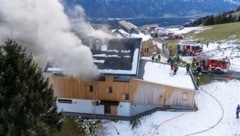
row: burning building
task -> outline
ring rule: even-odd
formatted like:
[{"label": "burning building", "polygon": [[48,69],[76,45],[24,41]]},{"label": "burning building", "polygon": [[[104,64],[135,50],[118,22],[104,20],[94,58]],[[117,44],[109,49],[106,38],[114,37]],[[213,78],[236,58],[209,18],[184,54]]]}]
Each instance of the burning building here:
[{"label": "burning building", "polygon": [[[170,84],[159,81],[162,79],[169,80],[160,73],[151,72],[145,68],[149,65],[156,65],[159,69],[168,69],[167,74],[169,74],[169,65],[140,59],[141,39],[132,38],[126,39],[113,39],[104,42],[98,39],[86,39],[82,39],[82,42],[90,48],[93,55],[93,60],[98,69],[99,75],[97,78],[83,78],[80,76],[67,76],[61,74],[62,68],[55,67],[50,63],[46,64],[45,73],[50,73],[50,81],[54,89],[54,96],[57,97],[57,104],[59,112],[68,113],[72,115],[81,115],[90,116],[95,115],[96,117],[111,118],[129,119],[161,109],[174,108],[186,109],[191,110],[195,108],[194,97],[196,90],[194,83],[190,75],[186,75],[184,70],[184,75],[188,76],[187,80],[183,80],[184,83],[180,86],[175,85],[174,82],[179,82],[174,80],[178,77],[169,77],[172,83]],[[149,78],[149,76],[159,74],[158,78],[156,79]],[[185,87],[184,84],[190,84],[190,87]],[[88,68],[84,70],[88,73]]]}]

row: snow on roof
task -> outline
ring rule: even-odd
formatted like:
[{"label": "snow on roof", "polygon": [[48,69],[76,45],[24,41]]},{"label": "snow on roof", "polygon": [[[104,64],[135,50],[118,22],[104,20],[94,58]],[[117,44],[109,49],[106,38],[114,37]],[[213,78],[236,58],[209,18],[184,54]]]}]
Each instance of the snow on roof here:
[{"label": "snow on roof", "polygon": [[128,33],[122,29],[120,29],[117,31],[127,38],[128,36],[129,38],[129,33]]},{"label": "snow on roof", "polygon": [[150,35],[146,35],[141,32],[137,33],[139,34],[133,33],[130,34],[122,29],[117,29],[119,30],[114,29],[116,30],[112,32],[118,32],[123,36],[126,38],[140,38],[143,40],[141,41],[146,41],[152,38],[151,37]]},{"label": "snow on roof", "polygon": [[138,27],[133,24],[127,21],[123,20],[122,20],[118,22],[120,24],[125,27],[125,28],[130,30],[131,29],[136,28]]},{"label": "snow on roof", "polygon": [[170,69],[170,65],[161,63],[158,63],[149,61],[147,62],[146,63],[144,69],[143,80],[155,83],[178,87],[183,88],[195,90],[195,87],[190,75],[186,73],[186,69],[183,67],[179,67],[176,75],[173,75],[172,69],[171,71]]},{"label": "snow on roof", "polygon": [[47,68],[46,72],[47,70],[47,72],[56,73],[61,73],[62,71],[62,69],[57,67],[51,67]]},{"label": "snow on roof", "polygon": [[[139,60],[140,55],[141,39],[139,38],[130,38],[126,39],[112,39],[108,41],[108,45],[107,46],[105,44],[102,46],[106,46],[103,50],[101,49],[103,48],[95,48],[96,44],[95,44],[91,42],[93,46],[92,47],[91,49],[93,57],[93,61],[96,66],[97,66],[98,70],[101,74],[124,75],[129,75],[133,76],[137,75],[138,67],[140,61]],[[44,72],[61,73],[62,71],[61,67],[57,67],[52,63],[54,62],[48,62],[45,68]],[[86,44],[87,45],[90,43]]]},{"label": "snow on roof", "polygon": [[139,49],[137,49],[139,48],[135,49],[133,56],[132,68],[129,70],[122,70],[118,69],[120,70],[114,69],[99,69],[100,74],[101,73],[108,74],[121,74],[119,75],[124,74],[132,75],[136,74],[138,69],[137,70],[138,63],[138,59]]},{"label": "snow on roof", "polygon": [[132,33],[131,36],[133,38],[142,38],[142,41],[148,41],[146,40],[152,39],[150,35],[146,35],[140,32],[139,33],[139,34]]}]

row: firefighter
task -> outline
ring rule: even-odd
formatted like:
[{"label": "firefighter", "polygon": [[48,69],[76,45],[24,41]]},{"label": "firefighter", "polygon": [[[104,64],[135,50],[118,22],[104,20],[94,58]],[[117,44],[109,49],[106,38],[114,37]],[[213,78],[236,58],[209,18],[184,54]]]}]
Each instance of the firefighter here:
[{"label": "firefighter", "polygon": [[161,55],[159,53],[158,55],[158,61],[160,62],[161,59]]},{"label": "firefighter", "polygon": [[180,60],[180,58],[178,54],[176,57],[176,61],[179,62]]},{"label": "firefighter", "polygon": [[200,68],[199,70],[198,66],[199,68],[199,64],[198,60],[194,59],[192,62],[192,66],[194,69],[194,73],[199,73]]},{"label": "firefighter", "polygon": [[173,73],[174,71],[173,75],[176,75],[178,68],[178,64],[176,62],[173,67]]},{"label": "firefighter", "polygon": [[239,103],[236,109],[236,117],[238,120],[239,117],[240,107]]},{"label": "firefighter", "polygon": [[188,62],[186,65],[186,72],[189,73],[190,64]]},{"label": "firefighter", "polygon": [[171,56],[168,60],[169,65],[170,63],[171,69],[172,71],[174,65],[174,61]]},{"label": "firefighter", "polygon": [[155,57],[154,56],[153,54],[152,56],[152,62],[153,62]]},{"label": "firefighter", "polygon": [[199,86],[200,80],[200,76],[198,74],[197,80],[196,84],[197,82],[197,86]]},{"label": "firefighter", "polygon": [[177,58],[175,54],[173,57],[172,55],[172,60],[175,61],[176,61],[176,57]]}]

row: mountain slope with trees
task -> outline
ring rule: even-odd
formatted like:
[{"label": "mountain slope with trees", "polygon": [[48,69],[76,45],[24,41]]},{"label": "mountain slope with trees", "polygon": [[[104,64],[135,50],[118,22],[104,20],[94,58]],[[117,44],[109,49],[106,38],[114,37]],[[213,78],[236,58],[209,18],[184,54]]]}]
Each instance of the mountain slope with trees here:
[{"label": "mountain slope with trees", "polygon": [[220,14],[213,16],[215,15],[210,15],[203,17],[197,19],[185,25],[186,26],[196,26],[201,25],[205,26],[212,25],[228,23],[235,22],[240,22],[240,7],[239,7],[234,11],[232,11],[224,12]]},{"label": "mountain slope with trees", "polygon": [[74,6],[79,5],[83,7],[88,18],[92,19],[96,19],[119,18],[150,18],[163,17],[167,18],[172,17],[189,17],[196,18],[211,14],[216,14],[220,12],[226,11],[230,9],[234,9],[240,4],[240,0],[89,0],[61,0],[66,9],[70,8]]}]

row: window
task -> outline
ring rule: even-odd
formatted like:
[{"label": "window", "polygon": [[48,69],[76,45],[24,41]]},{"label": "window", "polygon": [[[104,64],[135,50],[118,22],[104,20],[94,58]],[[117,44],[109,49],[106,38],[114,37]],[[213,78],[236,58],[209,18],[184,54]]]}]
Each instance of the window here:
[{"label": "window", "polygon": [[95,106],[99,106],[100,104],[100,100],[94,100],[93,102],[92,100],[92,105]]},{"label": "window", "polygon": [[125,94],[125,100],[129,100],[129,94]]},{"label": "window", "polygon": [[112,87],[108,87],[107,89],[107,93],[112,93],[113,91]]},{"label": "window", "polygon": [[98,80],[101,81],[106,81],[105,77],[104,76],[100,76]]},{"label": "window", "polygon": [[183,94],[183,101],[187,101],[187,98],[188,94],[189,93],[185,92]]},{"label": "window", "polygon": [[129,100],[129,94],[127,93],[128,94],[123,94],[122,97],[123,100]]},{"label": "window", "polygon": [[65,103],[72,104],[72,100],[68,99],[58,99],[58,102],[61,103]]},{"label": "window", "polygon": [[93,92],[93,85],[91,85],[87,87],[87,89],[89,92]]}]

